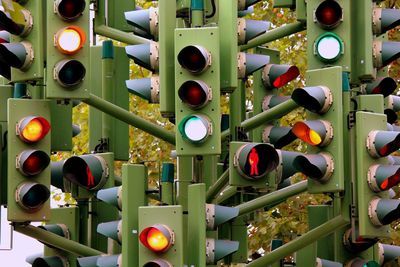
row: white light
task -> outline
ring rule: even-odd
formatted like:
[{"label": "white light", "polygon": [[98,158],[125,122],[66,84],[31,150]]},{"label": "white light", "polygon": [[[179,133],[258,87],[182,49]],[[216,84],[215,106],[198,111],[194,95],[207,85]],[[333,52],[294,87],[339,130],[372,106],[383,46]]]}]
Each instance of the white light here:
[{"label": "white light", "polygon": [[184,126],[184,132],[187,138],[192,141],[194,142],[198,142],[203,140],[203,139],[207,137],[208,133],[208,126],[205,121],[198,117],[190,117],[186,122]]},{"label": "white light", "polygon": [[60,34],[58,41],[62,49],[68,52],[74,52],[80,48],[81,46],[81,39],[80,35],[77,31],[69,29],[67,29]]},{"label": "white light", "polygon": [[317,45],[317,49],[318,55],[319,55],[324,59],[328,60],[332,60],[338,57],[341,52],[341,45],[340,41],[336,38],[332,36],[326,36],[322,38],[321,38]]}]

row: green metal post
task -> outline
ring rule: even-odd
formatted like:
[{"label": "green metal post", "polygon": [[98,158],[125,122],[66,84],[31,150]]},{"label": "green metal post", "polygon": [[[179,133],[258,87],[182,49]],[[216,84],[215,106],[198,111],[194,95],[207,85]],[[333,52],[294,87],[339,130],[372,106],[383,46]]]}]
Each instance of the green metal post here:
[{"label": "green metal post", "polygon": [[217,193],[228,183],[229,179],[229,169],[225,170],[223,174],[217,179],[213,185],[208,188],[206,195],[206,202],[211,202],[213,198],[215,198]]},{"label": "green metal post", "polygon": [[100,25],[95,27],[95,33],[111,39],[125,43],[129,45],[144,44],[150,43],[151,41],[145,38],[144,38],[127,33],[104,25]]},{"label": "green metal post", "polygon": [[80,215],[79,213],[80,221],[79,219],[80,224],[79,231],[79,242],[84,245],[90,245],[89,242],[89,236],[88,231],[89,223],[89,208],[88,201],[86,200],[78,200],[79,211]]},{"label": "green metal post", "polygon": [[246,114],[245,109],[245,83],[242,79],[242,81],[239,81],[238,87],[230,96],[230,102],[229,100],[230,106],[230,121],[229,126],[230,124],[230,129],[223,132],[222,134],[227,131],[230,131],[231,139],[231,141],[238,141],[238,127],[241,127],[241,124],[245,119]]},{"label": "green metal post", "polygon": [[217,204],[223,203],[230,198],[235,195],[238,191],[236,186],[227,186],[215,199],[213,202],[215,202]]},{"label": "green metal post", "polygon": [[42,242],[53,246],[60,249],[74,254],[80,256],[85,256],[83,257],[102,255],[103,252],[93,249],[87,246],[83,245],[78,242],[72,241],[58,235],[42,229],[31,225],[15,224],[13,229],[18,232],[38,240]]},{"label": "green metal post", "polygon": [[263,267],[269,264],[271,264],[288,255],[310,244],[340,228],[348,224],[348,221],[344,220],[342,216],[338,216],[333,219],[325,223],[301,236],[264,256],[246,265],[246,267]]},{"label": "green metal post", "polygon": [[153,135],[171,144],[175,144],[175,133],[167,131],[162,127],[149,122],[146,120],[138,116],[133,114],[128,111],[117,106],[97,96],[90,94],[89,98],[82,101],[116,118]]},{"label": "green metal post", "polygon": [[139,249],[139,243],[137,229],[139,229],[138,214],[138,207],[147,205],[147,198],[145,192],[147,188],[147,169],[145,165],[131,164],[124,164],[122,167],[122,209],[122,233],[124,233],[122,241],[122,266],[139,266],[139,257],[138,253]]},{"label": "green metal post", "polygon": [[204,24],[204,0],[191,0],[191,27],[202,27]]},{"label": "green metal post", "polygon": [[269,206],[278,202],[278,203],[285,200],[289,197],[299,194],[307,190],[307,181],[302,181],[290,186],[273,192],[250,201],[241,204],[236,206],[239,210],[239,215],[241,215],[255,211],[266,206]]},{"label": "green metal post", "polygon": [[[102,96],[103,100],[110,102],[113,100],[113,78],[114,80],[113,73],[114,49],[113,44],[111,40],[107,40],[103,42],[102,61]],[[112,120],[111,116],[105,113],[102,113],[102,138],[106,139],[111,140],[112,132]],[[113,144],[109,143],[108,151],[113,151]]]},{"label": "green metal post", "polygon": [[206,207],[204,202],[205,196],[205,184],[197,184],[193,185],[190,185],[188,191],[191,197],[191,200],[188,205],[189,216],[188,217],[188,225],[187,244],[190,244],[190,248],[186,249],[186,253],[188,253],[188,262],[189,266],[206,266],[206,238],[205,234],[206,230],[205,211]]},{"label": "green metal post", "polygon": [[[298,105],[291,99],[288,100],[272,108],[246,120],[241,123],[240,125],[245,131],[249,131],[258,127],[268,122],[279,118],[287,114],[293,110],[294,109],[298,107]],[[222,140],[228,137],[230,132],[230,128],[221,133],[221,138]],[[237,91],[240,90],[238,87]]]},{"label": "green metal post", "polygon": [[240,50],[242,51],[257,47],[258,46],[290,35],[304,30],[306,29],[304,23],[302,22],[296,22],[271,30],[264,34],[259,36],[251,41],[250,40],[248,44],[240,46]]}]

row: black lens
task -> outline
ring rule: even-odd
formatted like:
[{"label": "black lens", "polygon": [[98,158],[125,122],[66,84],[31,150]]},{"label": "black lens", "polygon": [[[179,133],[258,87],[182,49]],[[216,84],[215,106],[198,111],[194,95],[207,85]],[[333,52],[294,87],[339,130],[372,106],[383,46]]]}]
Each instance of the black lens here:
[{"label": "black lens", "polygon": [[187,46],[182,49],[178,55],[178,61],[182,67],[193,73],[200,73],[205,70],[208,66],[208,60],[209,62],[207,50],[202,47],[198,46]]},{"label": "black lens", "polygon": [[86,4],[84,0],[61,0],[58,5],[57,8],[58,13],[63,19],[68,20],[73,20],[77,18],[82,14],[85,9]]},{"label": "black lens", "polygon": [[329,29],[335,28],[341,21],[342,17],[342,8],[336,1],[328,0],[321,3],[316,10],[315,15],[318,22],[322,28]]},{"label": "black lens", "polygon": [[33,184],[28,190],[22,197],[22,202],[23,206],[29,209],[35,209],[39,208],[47,201],[50,196],[50,192],[48,188],[45,186],[41,184]]},{"label": "black lens", "polygon": [[85,76],[86,72],[84,65],[80,62],[76,60],[64,60],[56,64],[57,78],[57,80],[60,84],[61,86],[66,87],[71,87],[77,85],[82,82]]}]

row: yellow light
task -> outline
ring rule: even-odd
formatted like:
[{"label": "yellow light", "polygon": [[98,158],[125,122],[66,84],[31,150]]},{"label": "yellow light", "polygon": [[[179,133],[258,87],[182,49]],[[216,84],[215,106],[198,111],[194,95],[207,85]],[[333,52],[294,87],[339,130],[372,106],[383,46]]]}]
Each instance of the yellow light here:
[{"label": "yellow light", "polygon": [[42,138],[44,129],[43,130],[43,126],[41,123],[38,119],[33,119],[33,120],[29,122],[23,130],[22,133],[23,138],[30,142],[34,142],[39,140]]},{"label": "yellow light", "polygon": [[70,26],[62,29],[57,32],[56,37],[56,46],[59,51],[65,54],[74,54],[78,52],[83,46],[85,42],[86,38],[85,34],[81,28],[76,26]]},{"label": "yellow light", "polygon": [[311,129],[304,123],[297,122],[299,123],[296,123],[292,130],[295,135],[302,140],[307,143],[313,145],[317,145],[321,144],[322,140],[321,136],[315,131]]},{"label": "yellow light", "polygon": [[158,252],[162,251],[168,247],[169,245],[169,241],[165,235],[162,232],[155,228],[151,228],[153,229],[150,229],[147,235],[147,242],[152,250],[156,252]]}]

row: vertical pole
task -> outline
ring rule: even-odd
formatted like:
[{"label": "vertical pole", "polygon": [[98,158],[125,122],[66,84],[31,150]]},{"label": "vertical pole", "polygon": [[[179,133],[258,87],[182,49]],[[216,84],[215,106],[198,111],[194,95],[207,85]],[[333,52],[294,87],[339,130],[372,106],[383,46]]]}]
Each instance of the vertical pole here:
[{"label": "vertical pole", "polygon": [[[108,102],[112,102],[113,98],[113,91],[112,93],[114,83],[113,78],[113,71],[114,49],[113,44],[111,40],[107,40],[103,42],[102,57],[102,98]],[[112,127],[113,125],[111,116],[105,113],[102,113],[102,138],[104,138],[110,142],[112,135]],[[108,151],[113,151],[113,144],[109,143]]]},{"label": "vertical pole", "polygon": [[89,240],[90,240],[88,235],[89,219],[88,217],[89,209],[87,200],[78,200],[79,212],[80,220],[79,218],[80,223],[79,230],[80,231],[79,236],[79,243],[83,244],[84,245],[89,245]]},{"label": "vertical pole", "polygon": [[174,192],[173,188],[174,178],[174,164],[172,163],[163,163],[162,167],[161,184],[161,201],[166,204],[171,205],[175,204],[174,203]]},{"label": "vertical pole", "polygon": [[197,27],[202,27],[204,24],[204,0],[191,0],[191,24],[192,28]]},{"label": "vertical pole", "polygon": [[238,131],[238,127],[240,127],[241,123],[245,118],[245,81],[241,80],[238,87],[230,96],[230,128],[230,132],[232,139],[232,141],[238,141],[242,138],[240,137]]},{"label": "vertical pole", "polygon": [[139,229],[138,216],[138,207],[147,205],[147,200],[145,192],[147,188],[147,169],[144,165],[134,164],[124,164],[122,167],[122,213],[122,231],[123,235],[122,242],[122,266],[139,266],[139,241],[137,229]]}]

